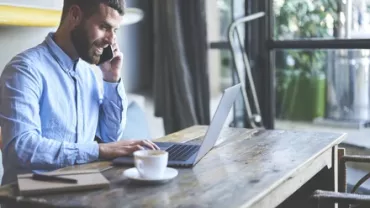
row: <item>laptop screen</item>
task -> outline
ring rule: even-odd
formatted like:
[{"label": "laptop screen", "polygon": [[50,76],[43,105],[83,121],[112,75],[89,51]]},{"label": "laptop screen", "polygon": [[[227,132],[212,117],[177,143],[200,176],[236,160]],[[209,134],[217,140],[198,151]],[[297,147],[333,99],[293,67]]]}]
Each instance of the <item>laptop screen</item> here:
[{"label": "laptop screen", "polygon": [[229,113],[237,96],[240,93],[241,85],[242,84],[238,84],[226,89],[225,89],[222,97],[219,103],[210,125],[207,131],[201,146],[198,152],[195,162],[196,163],[213,148],[221,132],[226,120]]}]

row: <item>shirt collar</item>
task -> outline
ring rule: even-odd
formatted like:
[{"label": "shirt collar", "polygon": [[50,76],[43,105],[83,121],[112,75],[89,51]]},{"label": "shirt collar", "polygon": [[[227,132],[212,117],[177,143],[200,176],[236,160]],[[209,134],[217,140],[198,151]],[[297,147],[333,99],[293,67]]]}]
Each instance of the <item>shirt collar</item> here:
[{"label": "shirt collar", "polygon": [[78,60],[72,60],[56,43],[53,38],[55,33],[49,33],[46,38],[45,40],[47,45],[49,46],[50,51],[52,54],[52,55],[63,69],[64,70],[68,72],[71,71],[73,71],[75,67],[75,63],[77,65]]}]

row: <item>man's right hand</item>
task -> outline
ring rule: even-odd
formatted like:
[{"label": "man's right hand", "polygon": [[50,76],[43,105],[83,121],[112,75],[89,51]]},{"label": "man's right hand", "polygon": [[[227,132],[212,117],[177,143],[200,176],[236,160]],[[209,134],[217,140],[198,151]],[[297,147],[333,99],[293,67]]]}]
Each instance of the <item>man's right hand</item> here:
[{"label": "man's right hand", "polygon": [[155,144],[149,140],[123,140],[125,141],[121,141],[109,143],[103,143],[99,144],[99,158],[104,159],[113,159],[117,157],[130,155],[135,151],[144,149],[144,147],[155,150],[159,149],[159,147]]}]

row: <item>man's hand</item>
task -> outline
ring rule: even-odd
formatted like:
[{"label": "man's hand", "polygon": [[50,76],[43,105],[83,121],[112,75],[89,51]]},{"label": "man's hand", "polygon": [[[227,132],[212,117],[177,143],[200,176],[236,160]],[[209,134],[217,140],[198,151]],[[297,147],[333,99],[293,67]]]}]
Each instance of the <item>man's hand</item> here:
[{"label": "man's hand", "polygon": [[131,154],[136,151],[144,149],[144,147],[155,150],[159,150],[159,147],[155,144],[149,140],[131,141],[126,141],[128,140],[124,141],[121,141],[109,143],[103,143],[99,144],[99,158],[104,159],[113,159],[117,157],[130,155]]},{"label": "man's hand", "polygon": [[104,81],[111,82],[118,82],[120,78],[121,69],[123,64],[123,55],[119,48],[117,43],[116,43],[112,45],[113,55],[113,59],[104,63],[100,65],[100,68],[102,71]]}]

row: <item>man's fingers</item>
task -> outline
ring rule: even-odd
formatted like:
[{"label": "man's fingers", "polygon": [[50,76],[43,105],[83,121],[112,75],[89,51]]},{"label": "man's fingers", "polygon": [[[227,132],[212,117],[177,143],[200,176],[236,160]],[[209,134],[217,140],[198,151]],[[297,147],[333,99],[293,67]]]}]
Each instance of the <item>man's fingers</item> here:
[{"label": "man's fingers", "polygon": [[124,146],[126,147],[122,148],[122,152],[119,154],[122,154],[122,156],[130,155],[134,152],[140,150],[144,150],[144,149],[141,145],[135,144],[134,145]]},{"label": "man's fingers", "polygon": [[138,150],[144,150],[145,148],[144,147],[140,145],[136,145],[135,148],[136,148],[135,151]]},{"label": "man's fingers", "polygon": [[148,140],[154,147],[156,150],[160,150],[160,149],[157,144],[156,144],[153,142],[149,140]]},{"label": "man's fingers", "polygon": [[115,55],[119,54],[121,52],[117,43],[115,43],[111,46],[113,51]]},{"label": "man's fingers", "polygon": [[114,61],[120,60],[123,61],[123,53],[118,51],[116,51],[113,53],[113,57],[114,57],[111,61],[111,63]]},{"label": "man's fingers", "polygon": [[147,148],[154,150],[156,149],[154,144],[151,142],[147,140],[142,140],[140,144],[146,147]]},{"label": "man's fingers", "polygon": [[144,143],[142,144],[149,148],[153,150],[159,150],[160,149],[156,144],[149,140],[143,140],[142,142]]},{"label": "man's fingers", "polygon": [[113,50],[114,51],[118,49],[118,44],[116,42],[111,45],[111,46]]},{"label": "man's fingers", "polygon": [[117,154],[124,155],[129,155],[138,150],[145,150],[145,148],[148,148],[154,150],[158,150],[160,149],[156,144],[149,140],[135,140],[133,141],[120,141],[122,148],[119,152],[121,152]]}]

